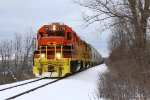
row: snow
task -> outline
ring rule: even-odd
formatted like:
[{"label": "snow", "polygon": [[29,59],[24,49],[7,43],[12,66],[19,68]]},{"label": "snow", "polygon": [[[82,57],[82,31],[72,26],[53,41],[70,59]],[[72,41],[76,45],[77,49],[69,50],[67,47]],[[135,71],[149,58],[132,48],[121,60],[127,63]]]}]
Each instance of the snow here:
[{"label": "snow", "polygon": [[49,80],[47,79],[43,80],[45,81],[38,81],[31,84],[24,85],[20,87],[18,87],[4,91],[0,92],[0,100],[3,100],[9,98],[7,97],[11,97],[15,95],[23,92],[33,88],[44,84],[50,82],[48,81],[53,81],[54,79]]},{"label": "snow", "polygon": [[[44,87],[29,93],[16,98],[13,100],[43,100],[41,99],[48,100],[96,100],[96,99],[98,100],[95,93],[97,81],[98,75],[100,73],[105,73],[103,72],[107,71],[107,67],[103,64],[89,69],[77,74],[62,80],[50,85]],[[20,87],[21,88],[17,87],[17,88],[4,91],[0,92],[0,100],[2,100],[10,97],[21,92],[25,91],[38,86],[42,84],[47,83],[50,81],[56,80],[54,79],[45,79],[31,84],[30,84]],[[8,86],[6,85],[2,85],[4,86],[0,86],[0,88],[3,88]],[[14,86],[14,84],[16,85],[16,83],[14,83],[13,84],[9,84],[10,87],[10,85]]]},{"label": "snow", "polygon": [[38,78],[34,79],[31,79],[23,81],[12,83],[10,84],[0,85],[0,89],[6,88],[17,85],[21,84],[32,81],[36,80]]}]

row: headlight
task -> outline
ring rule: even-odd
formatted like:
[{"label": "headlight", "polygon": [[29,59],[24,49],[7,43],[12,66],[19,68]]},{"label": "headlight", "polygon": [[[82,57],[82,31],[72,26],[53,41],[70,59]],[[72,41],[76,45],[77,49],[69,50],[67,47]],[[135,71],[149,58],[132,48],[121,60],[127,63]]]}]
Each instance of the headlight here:
[{"label": "headlight", "polygon": [[60,60],[61,58],[61,54],[60,53],[56,53],[56,58]]},{"label": "headlight", "polygon": [[56,29],[56,25],[53,25],[53,28],[52,28],[54,32]]},{"label": "headlight", "polygon": [[56,27],[53,27],[53,31],[57,30],[56,29]]},{"label": "headlight", "polygon": [[41,58],[45,58],[45,54],[41,54],[40,56]]}]

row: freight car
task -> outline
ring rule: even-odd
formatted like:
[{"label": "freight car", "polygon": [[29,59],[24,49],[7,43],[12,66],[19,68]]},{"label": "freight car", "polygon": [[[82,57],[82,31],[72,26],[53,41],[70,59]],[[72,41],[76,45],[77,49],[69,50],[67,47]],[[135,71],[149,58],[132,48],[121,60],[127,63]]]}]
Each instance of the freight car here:
[{"label": "freight car", "polygon": [[100,54],[98,53],[96,49],[89,44],[88,44],[77,35],[75,31],[71,30],[73,29],[64,24],[58,23],[53,23],[49,25],[45,25],[38,30],[37,37],[37,48],[34,52],[34,58],[33,73],[34,73],[36,77],[63,77],[66,75],[74,73],[78,71],[87,69],[88,68],[99,64],[102,63],[102,58]]}]

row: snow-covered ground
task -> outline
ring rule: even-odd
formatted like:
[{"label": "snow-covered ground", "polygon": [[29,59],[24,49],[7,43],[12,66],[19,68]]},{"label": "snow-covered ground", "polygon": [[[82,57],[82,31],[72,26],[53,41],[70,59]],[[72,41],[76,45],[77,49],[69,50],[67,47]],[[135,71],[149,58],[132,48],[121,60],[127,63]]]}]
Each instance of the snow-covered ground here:
[{"label": "snow-covered ground", "polygon": [[[29,93],[19,97],[18,97],[13,100],[43,100],[41,99],[46,100],[96,100],[96,98],[97,98],[95,93],[97,81],[98,75],[100,73],[104,73],[107,69],[107,67],[104,64],[94,67],[82,72],[75,75],[62,80],[50,85],[44,87]],[[37,82],[13,89],[8,90],[0,92],[0,100],[3,100],[10,97],[14,95],[25,91],[34,87],[36,87],[42,84],[47,83],[50,81],[52,81],[55,79],[45,79],[38,82]],[[1,85],[0,88],[0,89],[5,88],[11,86],[13,86],[20,83],[16,82],[18,83],[14,83],[5,85]],[[20,82],[23,83],[25,82]]]}]

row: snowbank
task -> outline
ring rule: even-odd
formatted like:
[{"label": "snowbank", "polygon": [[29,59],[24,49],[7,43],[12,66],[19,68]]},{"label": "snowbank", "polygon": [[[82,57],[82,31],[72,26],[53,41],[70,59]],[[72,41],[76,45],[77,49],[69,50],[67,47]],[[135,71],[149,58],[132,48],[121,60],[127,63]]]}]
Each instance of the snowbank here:
[{"label": "snowbank", "polygon": [[[91,100],[96,100],[97,97],[96,96],[95,92],[96,88],[96,84],[98,76],[98,73],[102,73],[106,71],[107,69],[107,67],[103,64],[101,65],[100,65],[82,72],[70,77],[53,84],[46,86],[33,92],[29,93],[17,98],[14,99],[17,100],[32,100],[30,99],[37,100],[43,100],[41,99],[48,100]],[[36,87],[36,84],[32,85],[27,85],[26,88]],[[49,81],[47,80],[48,79],[40,81],[40,82],[44,83],[45,80],[45,84],[46,83]],[[7,94],[10,94],[14,91],[9,91],[11,92]],[[1,93],[0,93],[0,95],[5,95]],[[23,89],[21,89],[22,91],[23,93]],[[7,86],[6,84],[5,87]],[[9,85],[10,87],[10,84]]]}]

